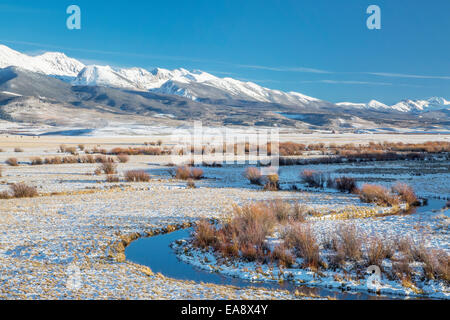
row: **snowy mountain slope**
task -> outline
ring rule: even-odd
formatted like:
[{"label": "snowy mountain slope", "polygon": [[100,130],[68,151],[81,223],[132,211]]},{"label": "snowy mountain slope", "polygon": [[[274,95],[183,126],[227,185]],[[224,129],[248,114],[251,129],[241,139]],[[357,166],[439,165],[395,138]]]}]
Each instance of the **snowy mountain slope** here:
[{"label": "snowy mountain slope", "polygon": [[366,109],[382,111],[394,111],[406,113],[417,113],[433,111],[446,110],[450,110],[450,102],[445,99],[441,97],[432,97],[427,99],[421,100],[413,100],[409,99],[403,100],[393,105],[389,106],[375,100],[371,100],[369,103],[356,103],[346,102],[336,103],[336,105],[341,107],[361,109]]},{"label": "snowy mountain slope", "polygon": [[126,69],[96,66],[88,66],[82,70],[73,83],[77,85],[98,85],[143,90],[149,90],[155,92],[166,94],[178,95],[195,100],[200,98],[219,99],[235,99],[259,101],[264,102],[288,104],[306,104],[313,101],[318,102],[320,100],[294,92],[287,93],[262,87],[252,82],[245,82],[229,78],[220,78],[202,71],[189,71],[183,68],[172,70],[158,68],[149,72],[143,69],[136,68]]},{"label": "snowy mountain slope", "polygon": [[136,83],[126,77],[109,66],[104,66],[90,65],[92,66],[87,66],[80,71],[75,80],[71,81],[73,85],[103,86],[115,87],[119,87],[124,88],[133,89],[137,88]]},{"label": "snowy mountain slope", "polygon": [[441,97],[432,97],[427,99],[421,100],[411,100],[409,99],[403,100],[392,106],[392,108],[406,112],[413,112],[417,113],[431,111],[446,110],[450,110],[450,102],[445,99]]},{"label": "snowy mountain slope", "polygon": [[366,103],[360,103],[344,102],[336,103],[336,105],[345,107],[363,109],[383,110],[387,110],[391,108],[390,107],[380,102],[375,100],[371,100],[370,102]]},{"label": "snowy mountain slope", "polygon": [[[251,82],[242,81],[227,77],[220,78],[208,73],[196,70],[191,71],[181,68],[173,70],[158,68],[150,71],[140,68],[116,68],[108,66],[91,65],[87,66],[77,60],[57,52],[48,52],[38,56],[28,56],[3,45],[0,45],[0,68],[14,67],[58,78],[77,86],[98,86],[150,92],[167,95],[175,95],[195,101],[210,103],[222,103],[223,100],[244,101],[251,103],[270,103],[293,107],[301,107],[304,111],[330,108],[330,106],[343,108],[347,113],[360,113],[365,111],[407,113],[413,114],[446,110],[450,109],[450,102],[443,98],[434,97],[422,100],[404,100],[390,106],[375,100],[365,103],[340,102],[335,105],[319,99],[314,98],[295,92],[284,92],[263,87]],[[22,92],[7,89],[14,93],[22,94]],[[338,113],[340,108],[335,108]]]},{"label": "snowy mountain slope", "polygon": [[27,70],[53,76],[74,77],[83,69],[84,64],[77,60],[66,56],[62,53],[54,52],[48,52],[38,56],[29,56],[11,49],[3,45],[0,45],[0,68],[3,68],[11,66],[15,66]]}]

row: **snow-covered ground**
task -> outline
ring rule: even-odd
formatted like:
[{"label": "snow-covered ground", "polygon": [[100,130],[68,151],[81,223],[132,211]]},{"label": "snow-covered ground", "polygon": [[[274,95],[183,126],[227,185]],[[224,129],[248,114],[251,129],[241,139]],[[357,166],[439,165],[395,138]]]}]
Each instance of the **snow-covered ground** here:
[{"label": "snow-covered ground", "polygon": [[[298,285],[314,286],[360,292],[372,292],[376,291],[380,294],[390,296],[426,296],[431,298],[450,299],[450,286],[443,281],[424,281],[423,279],[416,281],[415,288],[405,287],[400,280],[389,279],[387,273],[392,267],[392,263],[388,258],[383,261],[382,266],[386,272],[382,274],[376,290],[367,285],[370,273],[357,277],[349,262],[345,274],[343,269],[334,270],[330,269],[315,272],[308,269],[301,268],[302,258],[297,258],[295,266],[288,268],[280,268],[275,264],[264,264],[243,261],[225,262],[211,251],[205,251],[193,248],[189,241],[175,243],[173,246],[179,257],[183,261],[194,265],[199,268],[213,272],[219,272],[232,277],[238,277],[252,281],[261,282],[291,281]],[[312,219],[311,227],[321,246],[321,259],[330,264],[331,251],[324,248],[338,227],[344,224],[350,224],[356,227],[363,239],[368,239],[375,236],[386,242],[396,243],[401,239],[410,238],[417,244],[423,244],[427,249],[440,248],[450,254],[450,237],[449,233],[450,210],[437,210],[433,214],[429,212],[420,214],[404,215],[394,215],[361,219],[352,219],[344,222],[331,219]],[[274,238],[268,239],[269,246],[272,246],[280,241],[275,233]],[[364,251],[369,243],[368,240],[363,243]]]},{"label": "snow-covered ground", "polygon": [[[271,199],[295,199],[323,213],[354,208],[373,210],[374,206],[361,203],[357,196],[316,190],[305,191],[288,191],[292,183],[302,187],[298,176],[301,170],[308,168],[319,169],[334,175],[346,174],[357,177],[359,182],[390,183],[398,178],[415,186],[419,195],[449,197],[449,177],[448,162],[379,162],[325,166],[280,167],[280,180],[285,191],[273,192],[260,191],[260,187],[251,185],[243,177],[245,166],[225,166],[221,168],[204,168],[206,179],[196,182],[197,189],[186,189],[186,182],[173,179],[166,164],[171,160],[164,156],[132,156],[129,163],[118,164],[120,183],[107,183],[104,175],[96,176],[92,174],[99,164],[73,164],[30,166],[29,159],[35,156],[45,157],[62,156],[56,152],[62,139],[49,137],[40,140],[29,138],[20,145],[25,152],[12,152],[19,139],[1,144],[0,163],[3,169],[0,185],[0,192],[8,189],[10,183],[23,182],[38,187],[39,198],[0,200],[0,299],[25,298],[29,299],[74,298],[98,299],[107,298],[136,298],[153,299],[176,298],[194,299],[211,298],[223,299],[264,298],[288,299],[296,297],[289,292],[202,284],[170,279],[128,261],[117,261],[109,257],[110,247],[125,235],[136,233],[143,235],[150,231],[170,225],[196,221],[200,218],[221,218],[231,211],[232,205]],[[417,238],[421,234],[415,229],[419,223],[431,231],[426,234],[427,244],[449,251],[448,221],[445,217],[412,215],[357,219],[353,220],[366,233],[381,233],[387,237],[404,234]],[[150,183],[128,183],[123,181],[123,172],[133,169],[146,170],[152,177]],[[325,217],[312,223],[318,235],[326,235],[336,222]],[[72,265],[80,269],[81,288],[72,289],[66,285]],[[243,277],[252,278],[256,276],[248,266],[241,264],[222,272],[236,273]],[[119,139],[105,139],[105,144],[95,139],[87,142],[109,149],[124,143]],[[303,270],[292,270],[294,277],[310,282],[310,275]],[[17,167],[6,166],[4,162],[8,157],[17,157],[21,164]],[[323,278],[327,281],[314,284],[337,286],[339,282],[330,275]],[[405,293],[407,290],[387,281],[388,290]],[[81,141],[72,138],[63,138],[75,145]],[[350,284],[350,288],[359,289],[362,283]]]}]

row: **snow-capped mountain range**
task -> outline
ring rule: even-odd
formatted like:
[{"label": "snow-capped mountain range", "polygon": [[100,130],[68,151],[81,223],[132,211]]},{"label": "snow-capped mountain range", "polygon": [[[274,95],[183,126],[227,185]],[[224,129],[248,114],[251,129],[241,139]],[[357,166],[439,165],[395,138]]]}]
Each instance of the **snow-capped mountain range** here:
[{"label": "snow-capped mountain range", "polygon": [[[115,68],[108,66],[90,65],[86,66],[81,62],[58,52],[49,52],[36,56],[28,56],[3,45],[0,45],[0,68],[12,66],[62,79],[69,82],[73,85],[100,86],[121,88],[182,96],[193,100],[210,99],[227,99],[244,100],[291,105],[326,104],[327,102],[295,92],[284,92],[263,87],[251,82],[246,82],[227,77],[221,78],[202,71],[181,69],[170,70],[158,68],[150,71],[140,68]],[[360,103],[342,102],[335,105],[347,108],[416,113],[446,109],[450,109],[450,102],[443,98],[434,97],[429,99],[419,100],[403,100],[391,106],[386,105],[380,102],[373,100],[368,103]]]},{"label": "snow-capped mountain range", "polygon": [[417,113],[429,111],[435,111],[447,109],[450,109],[450,102],[445,99],[441,97],[432,97],[427,99],[417,100],[413,100],[409,99],[403,100],[391,106],[387,105],[375,100],[371,100],[370,102],[366,103],[356,103],[346,102],[336,103],[336,105],[344,107],[349,107],[361,109],[366,109],[383,111],[387,111],[410,112]]}]

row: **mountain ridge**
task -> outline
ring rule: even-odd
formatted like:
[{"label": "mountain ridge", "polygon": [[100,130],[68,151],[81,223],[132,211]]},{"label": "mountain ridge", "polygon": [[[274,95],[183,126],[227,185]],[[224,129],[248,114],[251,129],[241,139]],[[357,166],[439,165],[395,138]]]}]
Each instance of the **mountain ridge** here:
[{"label": "mountain ridge", "polygon": [[179,123],[186,121],[201,120],[210,125],[231,125],[293,127],[304,130],[315,130],[334,129],[346,131],[379,128],[436,128],[449,126],[449,101],[440,97],[418,100],[405,99],[391,107],[373,99],[367,103],[344,102],[335,104],[299,93],[268,89],[251,82],[246,82],[227,77],[221,78],[199,70],[190,71],[182,68],[171,70],[160,68],[149,70],[141,68],[117,68],[109,66],[86,65],[62,53],[50,52],[31,57],[0,45],[0,109],[2,117],[21,122],[25,120],[50,125],[70,124],[71,117],[66,115],[82,108],[84,112],[92,112],[105,119],[97,123],[135,119],[145,123],[149,121]]}]

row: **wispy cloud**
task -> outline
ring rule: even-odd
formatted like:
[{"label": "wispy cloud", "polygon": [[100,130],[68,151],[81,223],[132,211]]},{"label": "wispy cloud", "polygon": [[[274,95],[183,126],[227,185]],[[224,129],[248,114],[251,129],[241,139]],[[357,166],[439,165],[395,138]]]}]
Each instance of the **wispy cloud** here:
[{"label": "wispy cloud", "polygon": [[387,82],[377,82],[367,81],[347,80],[332,80],[325,79],[321,80],[315,80],[307,81],[309,80],[303,81],[300,82],[302,83],[316,83],[335,84],[340,84],[359,85],[376,85],[389,86],[393,85],[393,83]]},{"label": "wispy cloud", "polygon": [[32,14],[39,13],[43,13],[56,12],[48,9],[44,9],[40,7],[32,7],[26,6],[28,7],[23,6],[4,4],[0,4],[0,12],[5,13],[16,13],[14,14],[21,13],[34,13]]},{"label": "wispy cloud", "polygon": [[414,87],[421,88],[426,86],[411,84],[400,83],[384,82],[369,81],[349,80],[334,80],[324,79],[322,80],[309,80],[301,81],[301,83],[321,83],[326,84],[347,85],[364,85],[385,86],[407,87]]},{"label": "wispy cloud", "polygon": [[378,76],[383,77],[407,78],[422,79],[433,79],[450,80],[450,76],[444,76],[438,75],[440,76],[432,75],[423,75],[405,74],[397,73],[377,72],[368,72],[364,74],[366,74]]},{"label": "wispy cloud", "polygon": [[237,67],[251,69],[265,70],[269,71],[284,72],[291,72],[310,73],[329,74],[334,72],[306,67],[274,67],[270,66],[252,65],[236,65]]},{"label": "wispy cloud", "polygon": [[105,50],[89,49],[71,47],[57,46],[53,45],[30,42],[10,40],[0,39],[0,42],[7,43],[15,44],[32,46],[42,48],[48,48],[52,50],[63,50],[79,52],[88,53],[100,54],[105,55],[112,55],[134,57],[161,60],[170,60],[181,61],[198,62],[223,63],[223,62],[211,60],[191,58],[191,57],[176,56],[164,55],[153,55],[136,53],[132,52],[114,51]]},{"label": "wispy cloud", "polygon": [[[7,43],[32,46],[40,49],[45,48],[62,51],[66,50],[71,51],[104,55],[110,55],[135,57],[165,61],[183,61],[197,63],[209,63],[236,68],[271,71],[276,72],[283,72],[306,73],[323,74],[346,75],[352,74],[357,75],[366,75],[390,78],[429,79],[450,80],[450,76],[442,75],[426,75],[408,74],[388,72],[338,72],[306,67],[267,66],[246,64],[236,64],[228,62],[213,60],[179,56],[142,54],[133,52],[114,51],[57,46],[53,45],[22,41],[0,39],[0,43]],[[324,80],[302,81],[302,83],[314,83],[337,84],[360,85],[398,86],[423,87],[419,85],[393,83],[389,82],[366,81],[346,80],[334,80],[322,79]],[[281,82],[286,83],[292,81],[264,80],[253,80],[249,79],[248,81],[257,82]],[[220,71],[215,71],[216,74],[233,75],[236,73]],[[87,61],[85,58],[80,60]]]}]

